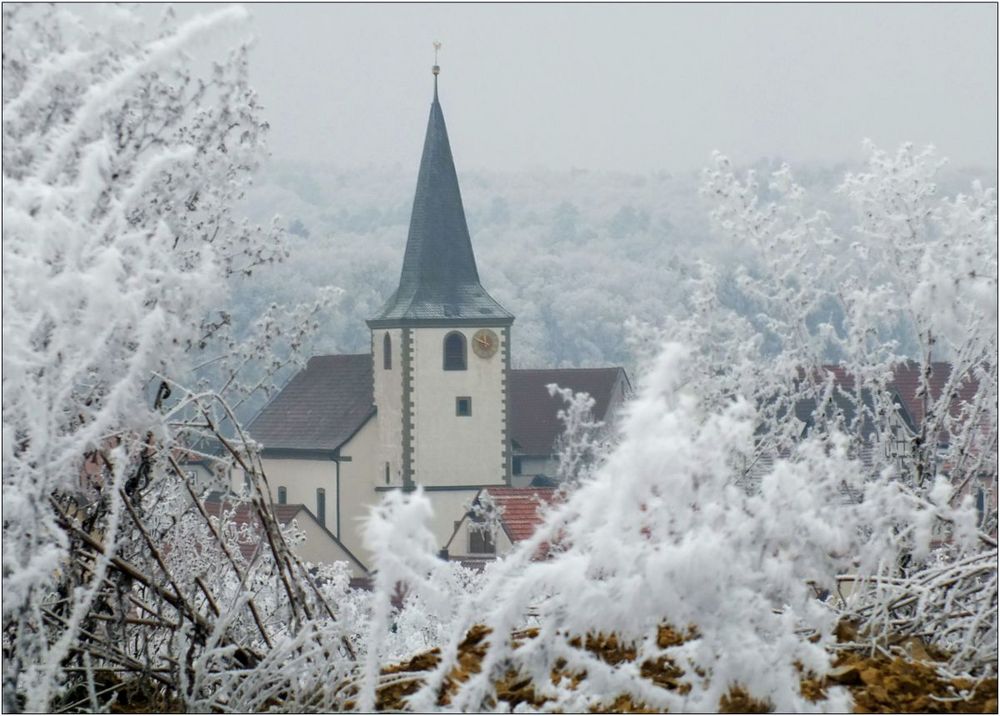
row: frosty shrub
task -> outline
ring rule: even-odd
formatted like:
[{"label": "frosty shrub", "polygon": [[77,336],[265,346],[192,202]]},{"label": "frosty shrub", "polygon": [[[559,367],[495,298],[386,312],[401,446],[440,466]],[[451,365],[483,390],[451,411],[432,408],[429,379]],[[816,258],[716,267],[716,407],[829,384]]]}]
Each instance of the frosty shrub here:
[{"label": "frosty shrub", "polygon": [[[968,194],[938,198],[933,176],[941,164],[930,147],[920,151],[905,144],[893,156],[869,144],[866,171],[847,175],[840,189],[856,211],[857,223],[846,238],[831,230],[826,214],[803,211],[804,193],[786,165],[769,177],[766,202],[754,174],[739,179],[723,156],[704,175],[703,193],[715,201],[714,222],[733,241],[754,249],[756,262],[735,274],[736,292],[759,308],[753,320],[740,319],[727,303],[719,279],[707,270],[693,295],[694,319],[673,325],[671,331],[701,348],[699,391],[719,405],[739,394],[753,401],[761,413],[742,479],[751,492],[769,463],[793,450],[803,434],[819,436],[841,430],[849,439],[849,453],[860,461],[854,483],[846,476],[841,500],[857,503],[858,528],[868,539],[842,578],[846,613],[859,621],[871,644],[890,633],[917,635],[951,652],[955,670],[996,671],[997,387],[997,232],[995,192],[973,182]],[[907,349],[884,335],[906,335]]]},{"label": "frosty shrub", "polygon": [[[85,23],[67,7],[7,4],[3,8],[4,338],[3,371],[3,653],[5,710],[95,709],[119,695],[130,673],[146,706],[208,705],[218,702],[216,671],[258,665],[264,648],[327,608],[303,574],[271,512],[260,468],[232,419],[232,407],[259,389],[301,345],[323,300],[285,316],[277,306],[261,318],[249,339],[236,343],[223,307],[231,281],[284,256],[279,229],[253,226],[231,214],[257,164],[266,128],[247,80],[245,10],[226,8],[177,26],[170,13],[151,29],[129,10],[101,6]],[[202,499],[205,488],[223,489],[234,466],[249,476],[253,534],[232,532],[230,522],[208,513]],[[185,465],[198,457],[214,462],[216,480],[195,485]],[[249,540],[267,545],[249,565],[239,550]],[[195,61],[187,53],[211,47],[214,58]]]},{"label": "frosty shrub", "polygon": [[592,473],[609,447],[606,426],[594,418],[593,411],[595,400],[585,392],[574,393],[571,389],[560,387],[556,384],[546,386],[551,396],[559,395],[566,406],[558,411],[557,418],[563,423],[563,430],[557,439],[554,448],[558,458],[558,464],[556,470],[556,479],[562,486],[571,487]]},{"label": "frosty shrub", "polygon": [[[717,202],[713,217],[722,232],[754,249],[756,261],[728,278],[705,266],[690,288],[690,318],[672,321],[635,342],[659,346],[611,448],[564,502],[549,510],[544,526],[499,564],[461,608],[440,660],[408,702],[418,711],[439,708],[441,688],[449,688],[449,707],[465,711],[499,707],[496,684],[512,671],[531,680],[536,701],[561,710],[600,709],[622,694],[655,710],[716,710],[723,695],[736,686],[779,711],[849,708],[847,693],[829,688],[825,701],[810,703],[799,690],[802,673],[824,673],[837,649],[860,647],[900,654],[893,640],[913,635],[948,652],[947,670],[984,677],[996,673],[996,210],[993,193],[974,186],[971,196],[934,199],[932,154],[903,147],[895,157],[872,148],[867,173],[848,176],[843,187],[860,213],[854,242],[833,233],[824,215],[803,213],[801,190],[784,167],[768,186],[771,202],[760,198],[755,177],[738,178],[722,156],[705,175],[705,193]],[[480,670],[457,683],[448,675],[460,668],[460,645],[476,623],[487,627]],[[583,647],[583,637],[609,633],[636,650],[635,658],[614,664]],[[679,667],[684,688],[663,688],[640,674],[639,666],[665,657]],[[912,371],[922,412],[914,421],[895,386],[904,371]],[[907,356],[879,335],[887,324],[911,333],[921,352]],[[836,641],[833,627],[845,619],[856,624],[857,644]],[[678,644],[658,644],[658,630],[665,623],[689,637]],[[731,307],[733,292],[759,307],[749,320]],[[685,341],[664,344],[658,333]]]},{"label": "frosty shrub", "polygon": [[[836,616],[815,599],[814,583],[834,587],[838,565],[847,563],[856,538],[841,513],[848,508],[834,499],[842,476],[853,471],[844,440],[831,448],[819,440],[805,441],[793,460],[777,465],[760,496],[752,498],[732,484],[732,476],[752,441],[754,409],[743,399],[716,414],[708,412],[690,388],[691,358],[686,348],[668,344],[624,418],[621,441],[595,473],[549,512],[545,525],[492,572],[480,591],[467,600],[452,640],[443,648],[444,660],[411,702],[416,709],[433,709],[442,680],[451,668],[465,629],[482,622],[491,632],[481,671],[459,686],[450,703],[461,710],[479,710],[496,701],[491,682],[511,667],[533,678],[534,689],[561,709],[579,711],[608,704],[616,695],[629,694],[636,703],[674,711],[713,710],[731,684],[746,684],[781,710],[802,709],[806,704],[798,692],[796,662],[820,672],[827,664],[826,644]],[[573,638],[595,633],[614,634],[624,642],[637,644],[636,662],[614,666],[578,646]],[[638,663],[667,655],[685,670],[691,689],[685,696],[638,677]],[[698,637],[677,646],[657,647],[657,629],[663,623],[696,628]],[[576,687],[548,678],[557,664],[562,671],[588,675]],[[539,635],[515,646],[510,633],[533,622]],[[540,545],[559,542],[547,560],[536,560]],[[800,635],[803,629],[822,637],[812,642]],[[803,548],[802,535],[807,531],[814,539]],[[845,705],[835,693],[830,705]]]}]

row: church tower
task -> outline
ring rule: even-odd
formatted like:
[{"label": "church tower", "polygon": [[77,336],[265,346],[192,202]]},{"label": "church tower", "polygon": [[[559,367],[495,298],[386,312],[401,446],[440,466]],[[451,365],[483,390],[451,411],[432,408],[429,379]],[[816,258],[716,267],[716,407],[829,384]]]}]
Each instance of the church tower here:
[{"label": "church tower", "polygon": [[510,329],[514,318],[483,289],[479,278],[437,88],[439,67],[435,64],[433,95],[399,285],[377,316],[367,322],[371,332],[375,400],[378,430],[379,487],[473,488],[484,485],[509,484],[511,469],[508,388],[510,365]]}]

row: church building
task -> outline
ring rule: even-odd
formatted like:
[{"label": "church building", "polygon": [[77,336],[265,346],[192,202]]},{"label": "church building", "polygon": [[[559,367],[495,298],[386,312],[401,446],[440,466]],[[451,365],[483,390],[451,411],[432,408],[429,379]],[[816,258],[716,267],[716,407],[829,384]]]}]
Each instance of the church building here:
[{"label": "church building", "polygon": [[511,328],[515,317],[488,294],[480,281],[437,87],[439,68],[434,66],[434,90],[399,283],[378,314],[367,321],[371,337],[370,354],[314,356],[247,427],[252,438],[261,444],[264,469],[276,504],[302,504],[328,532],[333,548],[329,560],[346,559],[362,573],[371,561],[361,542],[361,520],[386,491],[423,487],[434,507],[433,530],[441,548],[454,558],[479,557],[498,548],[490,541],[462,531],[468,506],[483,489],[549,486],[555,473],[554,450],[562,426],[556,415],[563,404],[545,388],[550,383],[589,393],[596,400],[595,417],[609,424],[631,389],[623,368],[513,370]]}]

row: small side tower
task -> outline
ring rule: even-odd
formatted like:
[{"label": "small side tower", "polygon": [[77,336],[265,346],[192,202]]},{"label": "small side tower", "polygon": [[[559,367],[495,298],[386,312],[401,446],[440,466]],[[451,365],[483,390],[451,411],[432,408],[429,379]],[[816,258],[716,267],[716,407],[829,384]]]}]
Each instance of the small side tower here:
[{"label": "small side tower", "polygon": [[367,323],[371,330],[375,398],[379,436],[379,471],[375,486],[470,487],[510,483],[511,459],[507,390],[510,367],[510,328],[515,319],[486,292],[480,282],[437,88],[439,66],[434,64],[434,90],[399,285],[380,312]]}]

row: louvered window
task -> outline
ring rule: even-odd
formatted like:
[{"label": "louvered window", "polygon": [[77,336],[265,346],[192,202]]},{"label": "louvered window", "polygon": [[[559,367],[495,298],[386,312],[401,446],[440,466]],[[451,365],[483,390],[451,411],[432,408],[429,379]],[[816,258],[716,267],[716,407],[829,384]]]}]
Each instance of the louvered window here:
[{"label": "louvered window", "polygon": [[474,524],[470,526],[469,535],[469,550],[470,554],[495,554],[496,548],[492,536],[486,528]]}]

